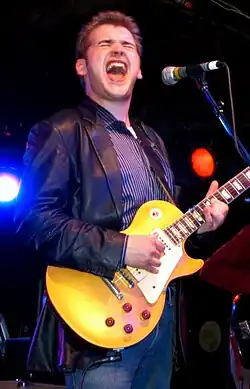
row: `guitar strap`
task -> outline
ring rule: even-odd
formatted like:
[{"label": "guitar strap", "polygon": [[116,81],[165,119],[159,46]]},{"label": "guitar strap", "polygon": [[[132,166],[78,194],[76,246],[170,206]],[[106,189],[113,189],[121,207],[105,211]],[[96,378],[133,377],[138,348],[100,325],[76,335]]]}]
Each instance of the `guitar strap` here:
[{"label": "guitar strap", "polygon": [[[159,184],[162,188],[168,199],[170,203],[176,205],[169,186],[166,180],[164,170],[160,158],[159,154],[161,152],[158,146],[154,143],[145,130],[141,129],[139,125],[133,122],[133,127],[137,136],[146,155],[149,161],[151,170],[154,174]],[[162,156],[163,159],[167,159],[163,155]],[[166,162],[169,167],[169,163],[167,160]]]},{"label": "guitar strap", "polygon": [[174,205],[175,205],[175,203],[172,196],[171,197],[170,191],[166,188],[168,187],[164,185],[162,181],[159,177],[160,176],[156,176],[157,179],[163,190],[170,202]]},{"label": "guitar strap", "polygon": [[[133,124],[133,128],[137,136],[141,143],[141,145],[150,163],[150,167],[156,178],[159,184],[162,188],[168,199],[171,204],[176,205],[176,203],[171,193],[172,192],[165,178],[164,171],[159,153],[169,166],[169,161],[165,158],[160,149],[154,142],[154,139],[151,139],[150,135],[137,124]],[[181,287],[180,283],[177,287],[176,281],[172,281],[170,286],[168,288],[168,298],[170,302],[173,307],[173,320],[175,328],[180,326],[179,311],[179,293],[181,293]],[[177,335],[177,331],[174,331],[172,338],[173,356],[173,367],[174,371],[178,371],[180,367],[180,361],[181,359],[179,350],[183,348],[182,342]],[[177,288],[180,291],[177,294]],[[179,343],[181,344],[179,347]]]}]

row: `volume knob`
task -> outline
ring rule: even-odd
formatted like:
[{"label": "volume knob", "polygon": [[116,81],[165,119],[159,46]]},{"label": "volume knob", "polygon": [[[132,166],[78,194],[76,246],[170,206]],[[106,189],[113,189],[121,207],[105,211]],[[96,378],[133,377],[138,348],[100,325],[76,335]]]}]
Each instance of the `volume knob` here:
[{"label": "volume knob", "polygon": [[132,305],[129,303],[125,303],[123,306],[123,310],[128,313],[129,312],[132,310]]},{"label": "volume knob", "polygon": [[128,334],[132,333],[133,331],[133,326],[130,324],[128,324],[124,326],[124,331]]},{"label": "volume knob", "polygon": [[141,315],[143,320],[147,320],[151,317],[151,313],[147,310],[144,310]]},{"label": "volume knob", "polygon": [[112,317],[108,317],[110,318],[107,318],[105,322],[108,327],[112,327],[115,323],[115,321]]}]

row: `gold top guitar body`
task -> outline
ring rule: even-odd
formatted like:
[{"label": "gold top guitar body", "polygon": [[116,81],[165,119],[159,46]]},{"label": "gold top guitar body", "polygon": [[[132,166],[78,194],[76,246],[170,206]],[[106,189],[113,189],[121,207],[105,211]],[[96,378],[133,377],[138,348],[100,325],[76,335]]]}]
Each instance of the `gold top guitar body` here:
[{"label": "gold top guitar body", "polygon": [[204,223],[203,208],[211,203],[214,198],[221,200],[228,204],[250,187],[250,166],[245,169],[221,187],[213,194],[203,200],[184,214],[175,206],[167,202],[161,201],[151,201],[144,204],[140,207],[128,229],[122,232],[128,235],[148,235],[155,233],[165,246],[165,253],[161,259],[162,263],[158,274],[151,274],[144,270],[129,268],[116,273],[112,282],[104,278],[82,272],[51,266],[47,267],[46,282],[48,296],[57,313],[70,328],[81,337],[93,344],[107,348],[124,348],[137,343],[147,336],[156,326],[162,314],[166,296],[165,292],[166,288],[173,279],[195,273],[203,266],[204,261],[190,258],[186,253],[184,247],[185,240]]},{"label": "gold top guitar body", "polygon": [[[162,265],[159,273],[155,275],[139,269],[128,268],[116,273],[112,282],[97,276],[82,272],[68,269],[49,266],[47,270],[46,279],[47,290],[50,301],[65,323],[81,337],[92,343],[102,347],[111,348],[122,348],[130,346],[142,340],[154,329],[160,319],[165,303],[165,290],[170,281],[177,277],[191,274],[199,270],[203,264],[203,260],[195,260],[187,256],[184,249],[184,242],[176,246],[167,242],[166,254],[162,258]],[[143,205],[138,211],[130,227],[123,232],[129,235],[149,235],[168,226],[182,215],[181,211],[170,203],[162,201],[151,201]]]}]

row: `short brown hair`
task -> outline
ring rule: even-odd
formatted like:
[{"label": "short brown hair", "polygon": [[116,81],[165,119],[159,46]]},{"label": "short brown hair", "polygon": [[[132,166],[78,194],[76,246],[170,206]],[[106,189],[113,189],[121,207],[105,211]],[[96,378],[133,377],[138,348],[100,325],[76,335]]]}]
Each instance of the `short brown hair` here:
[{"label": "short brown hair", "polygon": [[117,26],[121,26],[127,29],[132,34],[136,44],[137,50],[140,56],[142,53],[142,39],[139,27],[133,18],[124,14],[124,13],[117,11],[103,11],[94,16],[89,22],[89,23],[82,27],[78,35],[76,46],[76,59],[85,58],[87,50],[89,46],[89,36],[91,32],[100,26],[105,24],[109,24]]}]

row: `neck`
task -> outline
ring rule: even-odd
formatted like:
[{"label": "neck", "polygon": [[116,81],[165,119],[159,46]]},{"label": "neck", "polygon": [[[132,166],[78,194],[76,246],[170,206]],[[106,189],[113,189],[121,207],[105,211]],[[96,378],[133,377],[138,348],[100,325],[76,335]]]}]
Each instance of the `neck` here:
[{"label": "neck", "polygon": [[118,101],[111,101],[100,98],[96,96],[88,95],[92,100],[104,108],[112,114],[117,120],[122,121],[126,124],[127,127],[130,127],[129,113],[129,109],[131,100],[130,98],[126,100]]}]

